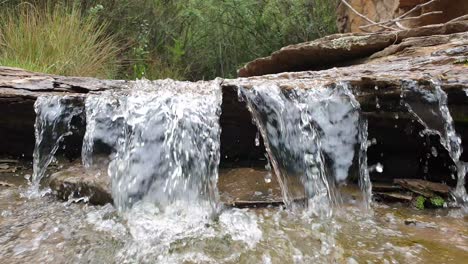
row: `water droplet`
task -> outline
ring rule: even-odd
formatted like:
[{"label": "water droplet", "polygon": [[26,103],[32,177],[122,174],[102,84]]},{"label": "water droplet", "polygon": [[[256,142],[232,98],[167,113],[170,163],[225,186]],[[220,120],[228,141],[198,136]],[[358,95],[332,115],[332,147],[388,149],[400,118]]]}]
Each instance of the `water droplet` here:
[{"label": "water droplet", "polygon": [[379,90],[378,86],[375,86],[374,88],[376,91]]},{"label": "water droplet", "polygon": [[25,173],[24,178],[29,181],[31,177],[31,175],[30,174],[26,174]]},{"label": "water droplet", "polygon": [[260,144],[259,134],[257,131],[255,139],[255,146],[257,146],[257,148]]},{"label": "water droplet", "polygon": [[377,163],[375,168],[378,173],[382,173],[383,171],[383,165],[381,163]]},{"label": "water droplet", "polygon": [[397,114],[395,114],[395,119],[398,120],[399,119],[399,115]]},{"label": "water droplet", "polygon": [[267,173],[265,176],[264,181],[265,179],[265,183],[271,183],[272,179],[272,177],[271,173]]},{"label": "water droplet", "polygon": [[432,147],[431,150],[431,154],[435,157],[439,156],[438,155],[437,149],[434,147]]}]

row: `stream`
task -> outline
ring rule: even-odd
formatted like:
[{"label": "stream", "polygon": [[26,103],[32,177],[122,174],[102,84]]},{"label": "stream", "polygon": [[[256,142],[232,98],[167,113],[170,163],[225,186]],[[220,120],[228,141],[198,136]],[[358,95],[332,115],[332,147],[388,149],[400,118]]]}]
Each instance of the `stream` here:
[{"label": "stream", "polygon": [[[398,203],[390,204],[373,202],[369,170],[384,170],[380,164],[367,165],[367,149],[371,144],[368,138],[366,121],[348,83],[341,83],[332,87],[312,87],[283,90],[279,85],[268,83],[251,87],[238,87],[239,99],[245,102],[260,135],[251,144],[265,143],[266,167],[226,167],[220,164],[220,124],[222,95],[219,81],[190,83],[169,80],[153,81],[136,81],[131,89],[91,94],[84,99],[54,96],[45,96],[36,101],[36,145],[33,162],[23,164],[25,169],[1,174],[4,184],[0,186],[0,263],[329,263],[464,263],[468,257],[468,238],[465,182],[465,164],[461,159],[461,140],[457,135],[448,109],[444,92],[435,83],[431,89],[421,92],[411,84],[403,89],[401,97],[405,107],[425,129],[420,136],[438,135],[454,164],[453,173],[459,182],[453,194],[453,206],[430,210],[420,210]],[[47,184],[52,172],[61,171],[72,162],[54,158],[65,138],[79,130],[76,120],[86,121],[81,160],[73,164],[89,172],[100,171],[91,177],[105,177],[113,203],[97,207],[87,202],[88,197],[68,197],[68,201],[58,200]],[[428,116],[424,110],[429,105],[431,110]]]}]

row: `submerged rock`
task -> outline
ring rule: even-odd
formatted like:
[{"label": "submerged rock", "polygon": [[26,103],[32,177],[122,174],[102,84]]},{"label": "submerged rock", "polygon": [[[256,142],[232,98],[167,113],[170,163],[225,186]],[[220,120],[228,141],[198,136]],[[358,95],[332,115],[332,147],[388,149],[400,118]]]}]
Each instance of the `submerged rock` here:
[{"label": "submerged rock", "polygon": [[110,179],[107,173],[103,173],[98,171],[87,171],[80,165],[78,166],[73,166],[67,169],[55,173],[51,175],[49,185],[50,187],[59,198],[66,200],[74,198],[87,198],[91,204],[104,205],[104,204],[113,202],[110,187]]}]

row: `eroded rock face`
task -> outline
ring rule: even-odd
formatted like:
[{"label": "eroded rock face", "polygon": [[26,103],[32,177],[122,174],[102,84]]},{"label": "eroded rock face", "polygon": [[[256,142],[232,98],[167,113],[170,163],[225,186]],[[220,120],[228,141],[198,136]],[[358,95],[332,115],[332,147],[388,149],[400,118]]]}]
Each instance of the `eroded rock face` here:
[{"label": "eroded rock face", "polygon": [[468,22],[463,21],[439,25],[431,26],[397,32],[385,32],[370,34],[357,33],[355,34],[339,34],[333,35],[313,41],[289,46],[283,48],[273,53],[268,57],[260,58],[248,63],[242,68],[238,72],[239,77],[247,77],[286,72],[294,72],[312,70],[321,70],[336,67],[342,67],[361,63],[370,56],[389,47],[393,47],[408,38],[421,37],[428,37],[436,35],[446,35],[468,31]]}]

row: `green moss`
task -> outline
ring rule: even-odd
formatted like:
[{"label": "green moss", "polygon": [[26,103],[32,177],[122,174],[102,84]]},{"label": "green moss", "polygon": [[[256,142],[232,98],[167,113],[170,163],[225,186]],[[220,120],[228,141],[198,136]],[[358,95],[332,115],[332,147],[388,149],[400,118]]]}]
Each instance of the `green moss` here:
[{"label": "green moss", "polygon": [[443,206],[445,202],[446,201],[442,198],[438,196],[434,196],[436,197],[430,198],[430,202],[432,206],[437,207],[443,207]]},{"label": "green moss", "polygon": [[466,58],[460,58],[462,59],[458,59],[453,63],[456,64],[462,64],[466,66],[468,66],[468,59]]},{"label": "green moss", "polygon": [[425,206],[424,203],[425,205],[426,198],[422,196],[418,196],[418,198],[417,196],[414,202],[414,205],[417,209],[422,210],[426,207]]}]

